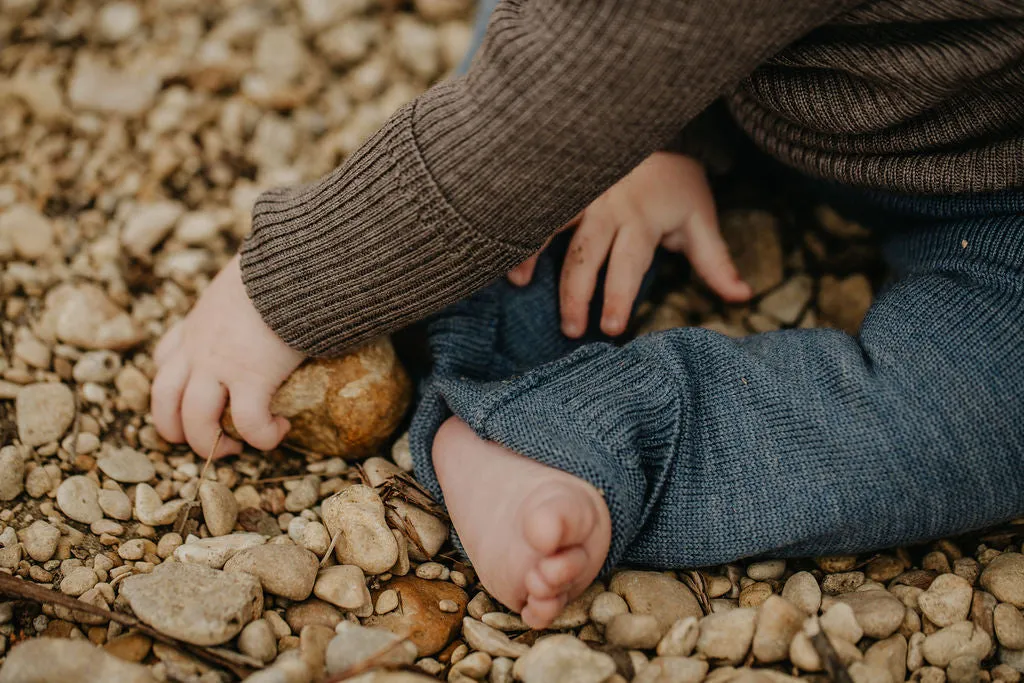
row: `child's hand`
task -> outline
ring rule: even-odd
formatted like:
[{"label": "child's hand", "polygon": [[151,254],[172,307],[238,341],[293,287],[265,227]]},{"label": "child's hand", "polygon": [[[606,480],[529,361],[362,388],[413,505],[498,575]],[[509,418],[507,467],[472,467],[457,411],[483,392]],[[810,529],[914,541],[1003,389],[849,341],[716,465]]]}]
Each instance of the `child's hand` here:
[{"label": "child's hand", "polygon": [[[226,399],[230,395],[233,422],[241,436],[254,447],[265,450],[275,447],[290,428],[286,419],[272,416],[269,409],[272,396],[278,387],[303,360],[303,356],[285,344],[265,323],[248,298],[241,277],[239,259],[236,255],[224,268],[204,292],[189,315],[166,333],[156,348],[155,359],[158,369],[152,391],[152,412],[155,425],[162,436],[170,442],[187,441],[194,451],[205,457],[213,446]],[[241,452],[241,444],[225,437],[218,448],[217,456]]]},{"label": "child's hand", "polygon": [[[608,260],[601,328],[606,335],[616,336],[624,332],[643,278],[659,245],[687,256],[696,271],[717,294],[727,301],[738,302],[751,298],[751,289],[739,277],[719,230],[713,198],[702,166],[694,159],[674,153],[658,152],[649,157],[592,203],[566,227],[578,226],[569,246],[561,274],[560,299],[563,332],[574,339],[584,334],[591,300],[602,265]],[[536,261],[536,254],[512,271],[508,277],[513,284],[522,286],[530,282]]]}]

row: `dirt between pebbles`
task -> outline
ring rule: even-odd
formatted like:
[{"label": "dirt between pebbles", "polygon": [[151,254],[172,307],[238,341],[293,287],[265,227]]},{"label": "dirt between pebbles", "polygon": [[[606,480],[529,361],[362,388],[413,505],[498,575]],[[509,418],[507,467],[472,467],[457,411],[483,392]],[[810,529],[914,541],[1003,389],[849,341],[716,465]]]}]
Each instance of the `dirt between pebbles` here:
[{"label": "dirt between pebbles", "polygon": [[[470,0],[262,0],[249,2],[0,0],[0,592],[0,682],[53,681],[323,681],[660,682],[826,680],[860,683],[1017,683],[1024,668],[1024,575],[1020,522],[967,537],[861,556],[762,561],[676,572],[622,571],[590,588],[544,633],[534,632],[492,600],[447,544],[448,520],[413,483],[407,441],[395,429],[409,395],[399,365],[367,400],[394,401],[390,424],[358,426],[372,441],[324,454],[323,436],[345,432],[344,410],[305,405],[311,434],[271,454],[250,453],[206,467],[203,455],[166,444],[148,418],[153,344],[183,314],[249,231],[249,209],[260,190],[320,176],[345,158],[397,108],[453,69],[469,44]],[[722,225],[742,273],[759,294],[749,306],[724,306],[672,262],[638,320],[636,332],[698,324],[734,336],[789,327],[857,328],[883,275],[870,234],[828,209],[772,192],[751,193],[749,179],[722,188]],[[326,385],[345,374],[328,368],[305,373]],[[384,362],[395,362],[383,341]]]}]

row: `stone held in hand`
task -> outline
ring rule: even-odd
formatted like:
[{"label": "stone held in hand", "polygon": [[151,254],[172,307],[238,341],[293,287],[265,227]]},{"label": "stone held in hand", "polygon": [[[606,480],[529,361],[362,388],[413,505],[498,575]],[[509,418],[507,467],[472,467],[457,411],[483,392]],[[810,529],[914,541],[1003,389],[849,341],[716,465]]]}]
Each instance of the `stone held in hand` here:
[{"label": "stone held in hand", "polygon": [[[400,423],[410,402],[412,390],[411,382],[388,337],[382,337],[339,358],[314,360],[300,366],[282,386],[271,401],[271,412],[290,420],[291,429],[285,439],[286,443],[324,455],[354,459],[369,456],[384,446]],[[232,422],[229,408],[225,413],[223,424],[226,432],[234,438],[240,438]]]}]

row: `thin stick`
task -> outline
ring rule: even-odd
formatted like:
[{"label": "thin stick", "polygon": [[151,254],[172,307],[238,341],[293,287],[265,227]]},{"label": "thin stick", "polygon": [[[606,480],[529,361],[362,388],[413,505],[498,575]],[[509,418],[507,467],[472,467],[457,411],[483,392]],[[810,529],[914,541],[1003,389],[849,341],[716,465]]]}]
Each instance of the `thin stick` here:
[{"label": "thin stick", "polygon": [[321,559],[320,566],[322,568],[328,560],[335,548],[337,541],[343,531],[340,528],[333,536],[330,543],[328,548],[325,553],[324,557]]},{"label": "thin stick", "polygon": [[5,573],[0,573],[0,593],[35,602],[60,606],[73,611],[83,612],[136,629],[149,637],[177,648],[186,650],[201,659],[216,666],[228,669],[239,679],[243,679],[253,673],[254,669],[231,661],[203,647],[184,642],[163,633],[145,624],[135,617],[103,608],[37,585],[28,581],[17,579]]},{"label": "thin stick", "polygon": [[813,634],[809,634],[812,643],[830,680],[834,683],[854,683],[846,667],[841,661],[824,631],[818,626]]},{"label": "thin stick", "polygon": [[199,476],[199,481],[194,494],[179,511],[177,519],[174,526],[174,531],[184,538],[191,530],[190,525],[193,510],[197,507],[196,497],[199,493],[201,487],[205,481],[205,477],[224,433],[222,428],[218,428],[215,437],[212,448],[209,452]]}]

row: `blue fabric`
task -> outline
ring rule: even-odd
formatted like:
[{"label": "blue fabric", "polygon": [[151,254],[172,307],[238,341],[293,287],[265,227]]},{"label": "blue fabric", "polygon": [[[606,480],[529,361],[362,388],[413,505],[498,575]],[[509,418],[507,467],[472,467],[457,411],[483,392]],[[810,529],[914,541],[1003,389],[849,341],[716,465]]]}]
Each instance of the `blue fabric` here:
[{"label": "blue fabric", "polygon": [[428,325],[435,365],[411,427],[411,443],[417,477],[443,501],[429,457],[434,433],[446,416],[458,415],[482,437],[587,480],[604,492],[613,520],[613,541],[606,569],[621,562],[662,568],[709,565],[762,554],[785,556],[855,552],[935,538],[986,526],[1024,514],[1024,194],[967,199],[860,196],[858,203],[878,220],[886,215],[885,254],[898,278],[874,303],[857,338],[832,330],[786,330],[737,340],[700,328],[684,328],[643,336],[621,347],[606,342],[574,343],[559,333],[557,303],[558,254],[544,254],[534,282],[523,291],[502,281],[443,312]]},{"label": "blue fabric", "polygon": [[[856,338],[834,330],[787,330],[734,340],[700,328],[683,328],[644,336],[620,347],[595,337],[573,342],[559,332],[557,285],[562,252],[554,247],[541,257],[533,283],[523,290],[502,281],[440,313],[428,327],[434,369],[424,384],[409,436],[417,476],[439,500],[444,500],[430,461],[434,433],[445,419],[455,413],[484,438],[589,481],[604,493],[614,523],[612,544],[605,570],[621,562],[663,568],[710,565],[758,555],[795,556],[866,551],[963,532],[1024,515],[1024,193],[966,197],[926,198],[821,188],[830,203],[879,230],[895,280],[876,300]],[[496,0],[482,0],[475,37],[477,46]]]}]

